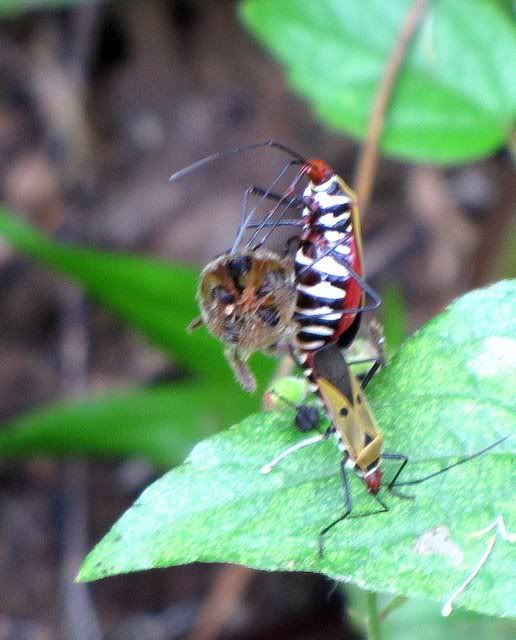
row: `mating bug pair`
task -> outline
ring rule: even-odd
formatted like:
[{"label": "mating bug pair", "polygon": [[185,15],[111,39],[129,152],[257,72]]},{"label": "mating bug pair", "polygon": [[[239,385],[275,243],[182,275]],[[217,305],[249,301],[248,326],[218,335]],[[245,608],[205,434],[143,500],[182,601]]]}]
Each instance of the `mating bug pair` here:
[{"label": "mating bug pair", "polygon": [[[349,347],[358,332],[362,312],[378,308],[381,297],[363,280],[363,261],[360,225],[356,197],[342,179],[322,160],[307,160],[283,145],[271,141],[233,149],[210,156],[176,173],[171,179],[176,179],[208,163],[226,156],[261,147],[274,147],[290,155],[292,159],[288,161],[268,188],[252,186],[244,194],[241,222],[231,249],[211,263],[202,271],[199,292],[201,319],[191,324],[192,329],[202,323],[225,343],[227,357],[241,385],[248,391],[255,390],[255,381],[245,363],[250,354],[257,349],[271,350],[282,344],[290,342],[299,363],[309,377],[312,369],[311,360],[313,352],[328,344],[338,342],[341,347]],[[281,258],[262,248],[274,230],[284,226],[300,227],[302,231],[293,238],[299,245],[293,262],[288,256]],[[301,166],[290,183],[280,194],[274,190],[291,167]],[[254,220],[260,207],[269,200],[275,203],[260,221]],[[250,196],[258,196],[258,201],[249,209]],[[303,191],[299,186],[306,177],[309,182]],[[244,236],[250,229],[252,233],[243,246]],[[366,306],[366,295],[370,296],[371,302]]]},{"label": "mating bug pair", "polygon": [[[230,251],[216,259],[203,270],[199,289],[201,319],[190,326],[195,327],[202,323],[225,343],[227,357],[241,385],[251,392],[256,382],[246,364],[247,357],[256,349],[272,350],[286,341],[291,344],[293,354],[311,383],[310,388],[319,395],[331,420],[331,427],[327,432],[304,441],[283,452],[262,470],[268,472],[288,455],[301,448],[319,441],[334,433],[344,454],[341,464],[345,503],[345,512],[320,532],[319,550],[322,555],[324,535],[351,514],[352,504],[346,468],[350,463],[363,479],[366,487],[381,506],[374,514],[389,509],[378,496],[382,484],[381,457],[399,461],[400,465],[386,488],[393,493],[396,486],[417,484],[487,451],[501,441],[426,477],[404,482],[397,481],[408,461],[405,455],[384,453],[382,436],[363,392],[365,386],[382,362],[382,357],[374,359],[372,367],[361,383],[352,372],[340,349],[349,347],[357,335],[363,312],[378,308],[381,298],[363,279],[363,259],[359,215],[355,196],[342,179],[322,160],[306,160],[283,145],[272,141],[233,149],[210,156],[174,174],[172,181],[218,158],[262,147],[273,147],[289,154],[292,158],[282,169],[269,188],[251,187],[245,192],[240,225]],[[262,247],[275,229],[284,226],[301,227],[301,233],[295,237],[298,247],[294,262],[287,256],[282,258]],[[297,164],[300,168],[287,188],[278,194],[275,189],[289,169]],[[268,200],[275,203],[260,221],[254,220],[259,207]],[[258,202],[249,209],[249,196],[258,196]],[[309,183],[300,193],[301,181],[307,177]],[[242,248],[243,238],[250,229],[252,233]],[[291,213],[301,214],[296,218],[286,218]]]}]

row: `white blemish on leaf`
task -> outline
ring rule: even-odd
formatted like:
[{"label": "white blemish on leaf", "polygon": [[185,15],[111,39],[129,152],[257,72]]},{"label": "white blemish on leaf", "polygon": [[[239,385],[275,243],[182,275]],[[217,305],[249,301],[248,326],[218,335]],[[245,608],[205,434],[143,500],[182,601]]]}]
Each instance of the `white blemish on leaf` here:
[{"label": "white blemish on leaf", "polygon": [[468,362],[468,367],[477,377],[491,377],[509,373],[511,371],[516,373],[516,339],[505,337],[491,336],[484,339],[483,350]]},{"label": "white blemish on leaf", "polygon": [[444,556],[455,566],[460,566],[463,562],[464,558],[464,554],[460,548],[450,539],[450,531],[447,526],[441,525],[425,533],[418,538],[413,548],[413,552],[423,555],[440,555]]},{"label": "white blemish on leaf", "polygon": [[187,461],[197,467],[210,467],[219,463],[217,452],[215,448],[211,442],[208,440],[206,441],[202,441],[195,446],[188,457]]}]

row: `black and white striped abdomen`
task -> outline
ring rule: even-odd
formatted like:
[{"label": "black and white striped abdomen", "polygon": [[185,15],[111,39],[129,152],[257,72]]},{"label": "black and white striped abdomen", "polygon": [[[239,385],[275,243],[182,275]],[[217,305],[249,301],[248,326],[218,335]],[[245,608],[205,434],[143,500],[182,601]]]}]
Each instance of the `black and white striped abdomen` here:
[{"label": "black and white striped abdomen", "polygon": [[302,350],[316,350],[328,343],[333,341],[333,337],[342,319],[346,295],[346,287],[349,277],[349,273],[345,266],[346,262],[345,255],[341,253],[335,255],[335,251],[314,264],[317,258],[324,250],[319,250],[310,242],[304,242],[296,254],[295,265],[297,280],[297,300],[294,318],[298,324],[299,330],[296,335],[296,346]]},{"label": "black and white striped abdomen", "polygon": [[[295,265],[297,284],[297,303],[294,317],[300,327],[296,337],[296,348],[301,351],[312,351],[320,348],[334,340],[336,331],[341,323],[346,302],[346,287],[350,277],[347,269],[351,256],[351,247],[350,242],[352,238],[351,213],[352,199],[344,192],[338,178],[335,176],[322,185],[316,186],[311,185],[305,190],[304,197],[307,206],[304,212],[307,222],[304,227],[303,241],[296,254]],[[324,255],[331,245],[336,245],[331,253]]]}]

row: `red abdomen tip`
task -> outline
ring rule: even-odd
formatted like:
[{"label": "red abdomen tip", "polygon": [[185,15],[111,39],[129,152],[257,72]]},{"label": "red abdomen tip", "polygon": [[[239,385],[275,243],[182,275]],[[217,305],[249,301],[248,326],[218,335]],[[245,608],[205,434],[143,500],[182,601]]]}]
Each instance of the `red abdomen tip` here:
[{"label": "red abdomen tip", "polygon": [[382,485],[382,469],[378,468],[370,475],[365,478],[365,482],[367,486],[367,490],[371,493],[375,495],[379,492]]}]

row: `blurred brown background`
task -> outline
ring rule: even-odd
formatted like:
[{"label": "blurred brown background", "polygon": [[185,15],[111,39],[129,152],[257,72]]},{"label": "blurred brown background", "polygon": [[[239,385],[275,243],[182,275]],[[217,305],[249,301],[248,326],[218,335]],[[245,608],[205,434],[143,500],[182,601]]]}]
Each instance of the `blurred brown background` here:
[{"label": "blurred brown background", "polygon": [[[243,189],[251,184],[269,184],[279,159],[268,152],[236,157],[210,166],[170,186],[167,179],[173,171],[209,153],[227,147],[274,138],[307,155],[323,157],[352,184],[359,145],[320,126],[303,101],[290,93],[282,72],[237,21],[234,1],[169,0],[96,3],[55,12],[37,11],[0,23],[0,185],[2,201],[32,223],[73,243],[130,251],[201,264],[228,247],[239,219]],[[232,573],[215,566],[192,566],[110,579],[86,588],[69,583],[84,552],[103,534],[156,473],[147,463],[132,460],[109,463],[38,460],[0,463],[0,640],[47,640],[53,638],[170,640],[187,636],[209,598],[222,593],[222,632],[212,620],[204,637],[244,638],[342,638],[348,626],[342,612],[342,595],[319,576]],[[447,170],[382,159],[373,197],[364,221],[368,279],[380,290],[397,283],[404,294],[412,330],[461,292],[510,274],[507,238],[510,230],[512,171],[509,154],[503,150],[487,161]],[[3,421],[25,410],[89,390],[112,389],[174,376],[173,364],[101,309],[85,301],[75,289],[0,243],[0,415]],[[69,361],[61,346],[68,330],[79,347]]]}]

